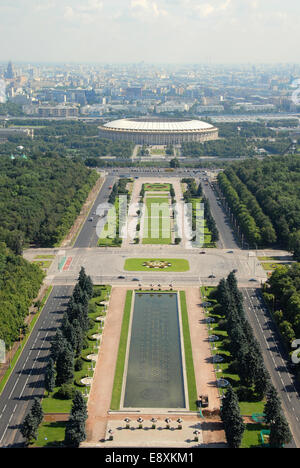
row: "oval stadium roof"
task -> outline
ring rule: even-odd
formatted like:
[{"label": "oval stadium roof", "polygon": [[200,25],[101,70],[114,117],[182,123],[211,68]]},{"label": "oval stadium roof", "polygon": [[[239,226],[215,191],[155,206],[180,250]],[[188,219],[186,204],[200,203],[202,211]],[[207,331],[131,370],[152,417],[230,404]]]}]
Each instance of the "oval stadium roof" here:
[{"label": "oval stadium roof", "polygon": [[213,129],[214,126],[205,122],[198,120],[176,120],[172,121],[162,120],[147,120],[121,119],[106,123],[104,126],[108,129],[120,130],[153,132],[157,131],[162,132],[195,131],[200,130]]}]

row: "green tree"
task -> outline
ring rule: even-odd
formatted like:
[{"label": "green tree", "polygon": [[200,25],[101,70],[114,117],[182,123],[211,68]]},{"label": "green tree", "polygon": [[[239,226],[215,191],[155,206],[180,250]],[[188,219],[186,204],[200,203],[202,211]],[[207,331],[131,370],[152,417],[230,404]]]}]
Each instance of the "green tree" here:
[{"label": "green tree", "polygon": [[40,425],[43,419],[44,415],[42,407],[39,399],[37,398],[35,398],[31,409],[31,413],[36,420],[37,422],[37,427]]},{"label": "green tree", "polygon": [[55,366],[54,362],[52,358],[50,358],[45,371],[45,380],[44,382],[45,388],[48,393],[48,394],[52,393],[55,387],[56,374],[55,370]]},{"label": "green tree", "polygon": [[266,395],[266,403],[264,407],[265,421],[267,424],[271,424],[271,422],[277,418],[282,412],[281,404],[277,391],[273,385],[270,385]]},{"label": "green tree", "polygon": [[222,401],[221,416],[224,426],[227,442],[230,448],[239,448],[241,444],[243,435],[245,428],[240,412],[239,404],[237,396],[231,386],[229,386],[225,396]]},{"label": "green tree", "polygon": [[73,380],[74,376],[74,353],[67,342],[64,347],[59,353],[57,358],[56,367],[56,373],[57,371],[56,380],[56,386],[60,386],[65,383],[69,383]]},{"label": "green tree", "polygon": [[288,424],[285,418],[282,414],[278,414],[272,422],[270,426],[270,434],[269,441],[270,447],[275,448],[281,448],[285,444],[289,444],[292,440],[292,435]]},{"label": "green tree", "polygon": [[37,428],[38,430],[37,422],[34,416],[33,416],[30,411],[26,416],[21,426],[20,431],[25,440],[26,445],[28,445],[37,439]]}]

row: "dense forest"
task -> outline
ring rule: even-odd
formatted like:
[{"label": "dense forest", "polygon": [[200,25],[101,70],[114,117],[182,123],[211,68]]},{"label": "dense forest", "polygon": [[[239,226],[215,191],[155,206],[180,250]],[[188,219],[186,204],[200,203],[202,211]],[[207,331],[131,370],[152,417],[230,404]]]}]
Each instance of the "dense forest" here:
[{"label": "dense forest", "polygon": [[0,339],[4,340],[7,347],[17,340],[21,330],[23,330],[25,317],[28,315],[28,310],[33,300],[37,295],[44,276],[43,272],[37,265],[31,264],[21,257],[14,254],[7,248],[5,244],[1,242],[0,245]]},{"label": "dense forest", "polygon": [[227,200],[229,205],[249,242],[264,247],[271,246],[276,243],[294,253],[296,259],[300,259],[300,156],[290,156],[282,157],[275,156],[261,161],[253,161],[249,160],[233,164],[218,176],[218,183]]},{"label": "dense forest", "polygon": [[13,161],[8,156],[0,158],[0,241],[4,241],[15,253],[21,254],[24,245],[33,244],[43,246],[54,246],[64,237],[79,213],[82,205],[98,177],[97,173],[89,170],[81,163],[49,153],[42,156],[25,158],[17,157]]},{"label": "dense forest", "polygon": [[[296,263],[291,266],[278,266],[264,286],[264,296],[273,311],[275,319],[279,327],[279,329],[289,351],[291,350],[291,345],[294,340],[300,337],[300,263]],[[298,374],[298,379],[300,379],[300,368]]]},{"label": "dense forest", "polygon": [[250,157],[254,155],[254,150],[252,144],[249,144],[245,138],[240,137],[230,138],[216,140],[203,143],[195,142],[187,142],[182,144],[181,149],[182,155],[188,157],[214,156],[214,157],[231,158]]},{"label": "dense forest", "polygon": [[99,130],[97,124],[72,121],[46,121],[42,120],[32,121],[13,120],[14,125],[34,127],[34,139],[15,135],[8,137],[8,141],[0,146],[0,155],[14,152],[17,145],[21,145],[25,147],[27,151],[37,154],[43,153],[49,151],[58,153],[62,156],[75,157],[82,160],[90,159],[91,163],[94,159],[105,156],[113,156],[125,160],[130,158],[134,148],[134,144],[130,142],[114,141],[107,139],[99,138]]}]

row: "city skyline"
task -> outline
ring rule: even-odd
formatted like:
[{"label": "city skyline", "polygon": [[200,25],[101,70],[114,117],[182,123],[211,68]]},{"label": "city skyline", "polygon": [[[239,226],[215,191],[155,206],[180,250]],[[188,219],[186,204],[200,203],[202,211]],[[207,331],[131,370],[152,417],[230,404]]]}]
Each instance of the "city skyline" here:
[{"label": "city skyline", "polygon": [[0,40],[7,45],[0,60],[19,62],[122,63],[144,62],[149,63],[273,63],[296,63],[300,60],[296,52],[295,44],[299,43],[300,37],[297,21],[300,11],[299,1],[289,0],[283,5],[279,0],[207,0],[80,0],[42,0],[17,0],[13,2],[2,0],[0,7],[2,23]]}]

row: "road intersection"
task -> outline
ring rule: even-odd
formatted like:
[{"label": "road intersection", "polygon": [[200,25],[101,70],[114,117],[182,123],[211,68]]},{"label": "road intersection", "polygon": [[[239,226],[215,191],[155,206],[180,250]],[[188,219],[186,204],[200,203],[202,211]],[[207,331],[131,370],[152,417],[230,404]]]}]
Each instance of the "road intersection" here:
[{"label": "road intersection", "polygon": [[[204,192],[210,202],[211,210],[220,233],[220,241],[217,249],[188,249],[180,245],[145,246],[126,243],[120,248],[97,248],[96,226],[88,216],[73,246],[63,249],[30,249],[24,252],[24,257],[32,262],[37,256],[54,255],[51,266],[47,272],[46,283],[53,286],[52,292],[42,312],[17,364],[0,397],[0,447],[8,447],[17,446],[22,443],[19,427],[34,396],[43,396],[43,373],[49,354],[49,340],[58,326],[73,286],[77,281],[79,270],[83,265],[95,284],[100,283],[136,287],[135,279],[144,286],[155,284],[167,285],[172,283],[174,287],[207,285],[212,286],[217,285],[221,278],[225,277],[235,269],[239,285],[244,295],[246,312],[263,352],[267,368],[279,393],[294,436],[293,446],[300,447],[300,433],[299,429],[300,411],[299,395],[294,384],[294,377],[289,371],[285,353],[281,346],[270,345],[270,340],[278,339],[272,320],[262,301],[259,290],[260,285],[267,280],[267,275],[260,262],[258,257],[270,255],[285,258],[290,255],[285,251],[266,252],[240,249],[231,226],[210,185],[204,185]],[[123,269],[127,258],[183,258],[189,261],[190,269],[187,273],[147,272],[128,272]],[[90,212],[95,212],[99,204],[108,202],[109,188],[123,171],[109,173]],[[62,258],[69,259],[68,269],[59,268]],[[175,177],[182,176],[182,172],[171,175]],[[138,175],[148,176],[147,172]],[[167,177],[163,172],[162,177]]]}]

